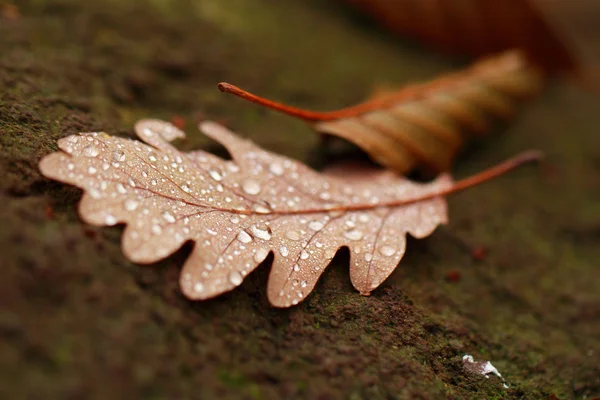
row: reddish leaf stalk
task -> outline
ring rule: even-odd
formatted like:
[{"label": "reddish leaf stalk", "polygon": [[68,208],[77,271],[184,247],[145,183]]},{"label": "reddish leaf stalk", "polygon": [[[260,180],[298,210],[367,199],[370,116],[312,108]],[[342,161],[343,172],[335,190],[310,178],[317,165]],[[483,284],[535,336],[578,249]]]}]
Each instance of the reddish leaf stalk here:
[{"label": "reddish leaf stalk", "polygon": [[[325,112],[319,112],[301,109],[261,97],[246,91],[232,84],[222,82],[218,84],[219,91],[232,94],[243,99],[263,106],[290,116],[296,117],[308,122],[327,121],[350,117],[381,108],[385,108],[404,99],[417,98],[417,91],[408,90],[400,92],[396,95],[391,95],[381,98],[368,101],[349,107],[335,111]],[[423,90],[419,95],[426,94]]]},{"label": "reddish leaf stalk", "polygon": [[[523,165],[531,162],[538,161],[543,158],[543,152],[536,150],[530,150],[521,153],[481,172],[471,176],[455,182],[453,185],[443,190],[409,199],[371,204],[344,205],[321,210],[315,209],[292,211],[282,211],[274,210],[269,213],[276,214],[307,214],[320,212],[343,211],[355,211],[366,210],[381,207],[396,207],[403,206],[440,197],[444,197],[470,188],[486,182],[505,174]],[[247,214],[243,211],[240,211],[241,214]],[[252,212],[247,213],[252,215]]]}]

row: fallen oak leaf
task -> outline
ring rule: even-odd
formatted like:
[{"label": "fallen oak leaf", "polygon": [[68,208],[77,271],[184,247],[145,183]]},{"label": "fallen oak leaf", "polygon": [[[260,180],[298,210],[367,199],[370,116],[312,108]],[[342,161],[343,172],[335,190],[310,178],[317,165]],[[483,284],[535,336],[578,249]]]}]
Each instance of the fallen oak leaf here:
[{"label": "fallen oak leaf", "polygon": [[466,70],[449,74],[427,83],[409,85],[394,93],[378,96],[367,102],[333,112],[314,112],[292,107],[257,96],[228,83],[222,82],[218,86],[221,91],[233,94],[244,99],[303,120],[319,132],[340,137],[360,147],[375,161],[401,174],[407,173],[419,165],[436,173],[448,170],[467,137],[471,134],[481,135],[490,130],[490,120],[495,118],[508,119],[514,115],[517,103],[538,93],[543,85],[543,75],[540,69],[530,63],[521,52],[513,51],[479,61]]},{"label": "fallen oak leaf", "polygon": [[224,145],[234,159],[228,161],[202,151],[183,153],[171,145],[169,141],[184,137],[184,133],[171,124],[156,120],[144,120],[136,123],[136,133],[144,142],[110,136],[104,133],[85,133],[60,139],[58,145],[61,151],[45,156],[40,163],[40,170],[47,177],[77,186],[85,190],[78,210],[84,221],[96,225],[127,224],[122,239],[123,254],[136,263],[152,263],[169,256],[189,240],[196,243],[181,272],[180,283],[183,293],[192,300],[207,299],[233,289],[273,251],[275,255],[268,283],[268,297],[273,306],[286,307],[299,303],[311,292],[322,272],[340,248],[350,247],[352,283],[361,294],[367,295],[384,281],[395,268],[404,254],[406,232],[417,238],[427,237],[439,224],[448,221],[444,196],[497,176],[523,163],[540,157],[537,152],[529,152],[473,177],[453,183],[448,175],[441,176],[431,183],[418,184],[387,171],[357,179],[352,184],[345,180],[321,174],[296,161],[266,151],[215,123],[203,122],[200,127],[205,134]]}]

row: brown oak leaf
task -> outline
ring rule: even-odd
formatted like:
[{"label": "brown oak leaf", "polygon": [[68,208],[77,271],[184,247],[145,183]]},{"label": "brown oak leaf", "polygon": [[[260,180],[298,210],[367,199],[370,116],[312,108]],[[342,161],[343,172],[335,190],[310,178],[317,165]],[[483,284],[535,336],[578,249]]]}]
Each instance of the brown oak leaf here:
[{"label": "brown oak leaf", "polygon": [[419,239],[428,235],[440,224],[447,221],[445,194],[462,189],[499,174],[536,155],[528,154],[501,165],[489,172],[453,184],[447,174],[430,183],[418,184],[388,172],[366,174],[347,170],[344,178],[321,174],[296,161],[266,151],[213,122],[203,122],[200,129],[208,136],[224,145],[233,158],[230,162],[204,151],[180,152],[169,141],[184,137],[184,133],[171,124],[156,120],[143,120],[136,124],[137,135],[146,143],[99,133],[85,133],[58,140],[59,151],[46,156],[40,163],[40,169],[45,176],[80,187],[85,191],[78,208],[83,221],[96,225],[127,224],[122,239],[123,251],[128,258],[139,263],[153,263],[170,255],[188,241],[194,241],[195,245],[181,272],[180,284],[184,294],[194,300],[211,298],[234,288],[273,251],[274,259],[268,282],[268,297],[273,306],[284,307],[295,305],[310,293],[325,268],[340,248],[347,245],[351,254],[350,274],[353,285],[363,294],[368,294],[385,280],[395,268],[404,253],[407,233]]},{"label": "brown oak leaf", "polygon": [[514,115],[519,102],[538,93],[543,85],[543,75],[540,69],[531,63],[521,52],[512,51],[481,60],[465,70],[454,72],[425,83],[408,85],[397,91],[378,95],[363,103],[333,112],[316,112],[299,109],[256,96],[228,83],[219,83],[220,90],[301,119],[310,124],[318,132],[343,138],[364,150],[374,161],[401,174],[408,172],[419,166],[434,173],[447,171],[466,140],[473,135],[481,135],[491,130],[493,119],[509,119]]}]

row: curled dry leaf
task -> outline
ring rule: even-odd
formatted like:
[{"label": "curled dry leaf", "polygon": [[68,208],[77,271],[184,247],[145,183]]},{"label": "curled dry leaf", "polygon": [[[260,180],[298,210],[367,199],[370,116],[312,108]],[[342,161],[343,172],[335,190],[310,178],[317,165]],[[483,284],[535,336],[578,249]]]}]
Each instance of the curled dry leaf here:
[{"label": "curled dry leaf", "polygon": [[270,153],[235,135],[218,124],[206,122],[201,125],[203,133],[224,145],[233,157],[231,162],[202,151],[182,153],[168,142],[185,135],[170,123],[154,120],[143,120],[136,125],[136,133],[146,143],[97,133],[85,133],[58,140],[60,151],[46,156],[40,163],[40,169],[45,176],[80,187],[85,191],[79,207],[80,215],[86,222],[97,225],[127,224],[122,240],[123,251],[128,258],[139,263],[151,263],[167,257],[188,241],[194,241],[195,245],[181,272],[180,283],[184,294],[191,299],[207,299],[233,289],[273,251],[274,259],[268,283],[268,298],[274,306],[285,307],[298,303],[310,293],[321,274],[340,247],[347,246],[351,249],[351,281],[362,294],[369,294],[393,271],[404,253],[406,233],[418,238],[429,235],[437,225],[447,221],[446,203],[442,196],[478,183],[537,156],[528,153],[486,173],[453,184],[447,174],[428,184],[417,184],[388,172],[358,177],[353,183],[318,173],[293,160]]},{"label": "curled dry leaf", "polygon": [[397,92],[379,96],[364,103],[337,111],[321,113],[297,109],[256,96],[228,83],[219,83],[220,90],[236,95],[245,99],[299,118],[309,123],[319,132],[337,136],[349,141],[361,148],[375,161],[401,174],[421,166],[432,172],[442,172],[449,169],[455,157],[469,134],[481,135],[489,130],[491,119],[496,118],[508,119],[513,116],[518,102],[535,94],[541,89],[543,80],[541,71],[527,61],[526,57],[520,52],[509,52],[479,62],[464,71],[447,75],[427,83],[410,85]]},{"label": "curled dry leaf", "polygon": [[600,63],[600,53],[596,50],[600,32],[600,3],[596,0],[563,1],[551,0],[350,0],[346,0],[368,13],[391,31],[404,36],[408,36],[444,52],[479,56],[516,48],[522,49],[539,64],[552,71],[584,71],[591,65],[595,65],[597,74]]}]

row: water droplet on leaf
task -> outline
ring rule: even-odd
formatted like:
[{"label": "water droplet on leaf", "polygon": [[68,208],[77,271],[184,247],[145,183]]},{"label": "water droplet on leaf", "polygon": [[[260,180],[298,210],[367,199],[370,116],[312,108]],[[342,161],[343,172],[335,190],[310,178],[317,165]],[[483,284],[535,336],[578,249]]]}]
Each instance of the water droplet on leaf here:
[{"label": "water droplet on leaf", "polygon": [[237,271],[231,271],[229,275],[229,280],[232,285],[237,286],[241,284],[243,280],[243,278],[241,274]]},{"label": "water droplet on leaf", "polygon": [[258,182],[254,180],[248,179],[249,180],[245,180],[242,184],[242,190],[246,193],[252,195],[256,195],[260,193],[261,189],[261,188]]},{"label": "water droplet on leaf", "polygon": [[281,176],[282,175],[284,171],[282,166],[280,164],[276,163],[272,163],[269,167],[269,171],[273,174],[277,176]]},{"label": "water droplet on leaf", "polygon": [[322,222],[318,221],[311,221],[308,225],[309,228],[315,231],[317,231],[321,230],[324,226],[324,225]]},{"label": "water droplet on leaf", "polygon": [[293,230],[290,230],[286,232],[286,236],[288,239],[296,241],[300,239],[300,235],[297,231]]},{"label": "water droplet on leaf", "polygon": [[289,255],[289,251],[287,247],[285,246],[281,246],[280,249],[280,253],[283,257],[287,257]]},{"label": "water droplet on leaf", "polygon": [[127,211],[134,211],[138,206],[138,202],[135,200],[131,199],[127,199],[124,204]]},{"label": "water droplet on leaf", "polygon": [[167,211],[166,210],[163,214],[163,218],[168,222],[170,223],[174,223],[176,220],[174,216]]},{"label": "water droplet on leaf", "polygon": [[254,254],[253,259],[255,262],[259,263],[263,261],[267,256],[269,252],[267,249],[263,248],[259,248]]},{"label": "water droplet on leaf", "polygon": [[220,172],[216,170],[210,170],[209,173],[210,177],[217,181],[221,181],[222,180],[222,176]]},{"label": "water droplet on leaf", "polygon": [[379,252],[383,255],[387,257],[389,257],[395,254],[396,252],[396,251],[393,247],[386,245],[383,246],[379,248]]},{"label": "water droplet on leaf", "polygon": [[112,155],[112,158],[113,162],[123,162],[125,159],[125,153],[120,150],[115,150]]},{"label": "water droplet on leaf", "polygon": [[243,230],[239,232],[237,236],[237,240],[241,242],[246,244],[251,242],[252,241],[252,237],[249,233],[244,230]]},{"label": "water droplet on leaf", "polygon": [[270,240],[271,238],[271,230],[268,226],[260,227],[255,225],[250,228],[251,233],[256,237],[260,239],[266,240]]},{"label": "water droplet on leaf", "polygon": [[362,239],[363,238],[363,234],[361,231],[357,230],[353,229],[355,230],[346,231],[344,234],[345,237],[350,240],[357,241]]},{"label": "water droplet on leaf", "polygon": [[85,147],[82,152],[85,156],[90,157],[95,157],[99,154],[100,150],[95,146],[91,145]]}]

